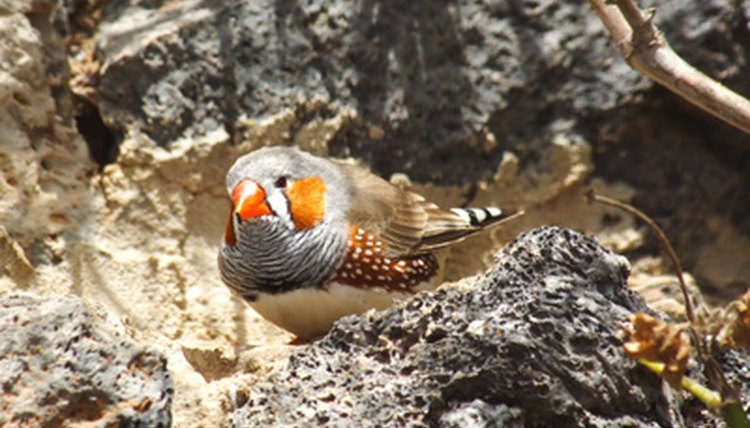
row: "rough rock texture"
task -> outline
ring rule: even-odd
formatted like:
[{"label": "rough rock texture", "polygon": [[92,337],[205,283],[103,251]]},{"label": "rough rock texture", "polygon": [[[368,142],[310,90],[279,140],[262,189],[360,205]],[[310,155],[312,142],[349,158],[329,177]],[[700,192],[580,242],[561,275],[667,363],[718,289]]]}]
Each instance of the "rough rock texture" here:
[{"label": "rough rock texture", "polygon": [[232,418],[234,426],[305,426],[313,424],[387,426],[429,425],[456,426],[473,419],[476,426],[498,426],[503,419],[512,426],[685,426],[678,403],[660,381],[624,355],[617,333],[628,313],[646,310],[644,302],[625,286],[630,267],[626,259],[602,248],[596,241],[570,230],[547,226],[524,234],[498,254],[495,267],[485,275],[433,294],[424,294],[389,310],[341,320],[325,338],[292,355],[286,368],[247,392],[242,391]]},{"label": "rough rock texture", "polygon": [[[10,262],[39,265],[59,262],[61,255],[56,236],[75,222],[84,221],[86,208],[90,202],[91,189],[87,188],[87,174],[93,169],[83,140],[72,127],[72,111],[70,103],[63,45],[47,20],[39,19],[34,27],[31,19],[21,12],[33,15],[30,2],[17,2],[20,10],[9,13],[4,5],[0,6],[0,101],[0,225],[8,228],[11,248],[16,240],[25,251],[25,255],[0,248],[0,259],[4,259],[3,268]],[[14,274],[15,279],[25,280]]]},{"label": "rough rock texture", "polygon": [[523,427],[523,412],[517,408],[512,408],[502,404],[490,404],[484,401],[478,399],[468,403],[456,403],[441,416],[438,424],[446,428],[501,427]]},{"label": "rough rock texture", "polygon": [[[613,55],[594,14],[582,12],[579,2],[552,1],[508,4],[465,1],[363,2],[357,6],[341,1],[268,1],[236,2],[232,7],[206,2],[184,2],[165,11],[163,5],[118,2],[106,11],[99,29],[97,50],[102,66],[99,87],[100,109],[105,119],[142,132],[154,143],[165,146],[182,136],[201,135],[219,128],[235,136],[242,117],[263,117],[290,108],[298,111],[302,127],[309,119],[333,117],[341,107],[354,108],[358,119],[337,132],[331,147],[333,154],[354,154],[382,173],[407,172],[415,179],[464,184],[468,179],[491,178],[504,151],[518,144],[541,146],[558,134],[580,135],[569,121],[592,110],[610,110],[648,84],[622,62],[602,63]],[[311,112],[299,107],[299,99],[325,101]]]},{"label": "rough rock texture", "polygon": [[128,337],[122,325],[113,321],[99,308],[92,308],[76,297],[52,297],[46,298],[25,294],[8,294],[0,297],[0,424],[5,427],[38,426],[68,426],[73,423],[93,423],[97,426],[125,426],[166,427],[171,425],[172,382],[167,370],[165,357],[149,347],[135,343]]},{"label": "rough rock texture", "polygon": [[[537,150],[556,135],[565,132],[578,136],[614,125],[606,118],[588,116],[626,104],[650,84],[615,57],[598,18],[579,1],[496,2],[472,1],[367,1],[355,6],[345,1],[266,1],[239,2],[228,8],[219,3],[193,1],[176,4],[116,2],[106,10],[98,32],[98,53],[103,65],[99,87],[103,116],[143,132],[158,145],[166,145],[183,135],[199,135],[220,127],[234,135],[237,116],[261,117],[297,106],[299,95],[354,108],[363,122],[334,139],[333,152],[353,153],[384,173],[407,171],[411,177],[463,184],[469,178],[490,178],[504,151],[519,145]],[[688,59],[724,77],[736,75],[743,60],[738,46],[729,41],[725,26],[735,12],[722,1],[661,5],[658,16],[677,48],[696,45]],[[719,51],[701,47],[700,42],[710,38],[730,42]],[[324,117],[336,111],[325,107],[314,113]],[[367,130],[372,126],[381,128],[374,138]],[[451,156],[459,149],[463,157]]]}]

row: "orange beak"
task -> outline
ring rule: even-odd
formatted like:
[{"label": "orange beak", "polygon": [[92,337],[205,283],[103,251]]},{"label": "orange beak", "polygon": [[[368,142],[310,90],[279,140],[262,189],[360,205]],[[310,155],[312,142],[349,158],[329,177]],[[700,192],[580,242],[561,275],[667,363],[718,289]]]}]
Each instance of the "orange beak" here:
[{"label": "orange beak", "polygon": [[242,179],[232,191],[232,198],[234,206],[234,212],[239,216],[240,220],[244,221],[249,219],[272,214],[272,212],[266,201],[266,196],[265,192],[255,181],[248,179]]}]

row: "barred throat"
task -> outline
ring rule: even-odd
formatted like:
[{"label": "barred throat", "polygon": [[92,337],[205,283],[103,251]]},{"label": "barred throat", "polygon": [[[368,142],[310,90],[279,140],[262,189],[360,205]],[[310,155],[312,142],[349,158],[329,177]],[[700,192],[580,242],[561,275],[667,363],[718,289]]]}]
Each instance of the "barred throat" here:
[{"label": "barred throat", "polygon": [[234,291],[248,301],[255,301],[259,293],[275,294],[301,288],[320,287],[334,272],[345,252],[347,240],[345,227],[335,227],[326,221],[313,228],[300,232],[289,228],[280,221],[261,221],[241,224],[237,228],[238,238],[234,246],[222,245],[219,257],[219,267],[223,281]]}]

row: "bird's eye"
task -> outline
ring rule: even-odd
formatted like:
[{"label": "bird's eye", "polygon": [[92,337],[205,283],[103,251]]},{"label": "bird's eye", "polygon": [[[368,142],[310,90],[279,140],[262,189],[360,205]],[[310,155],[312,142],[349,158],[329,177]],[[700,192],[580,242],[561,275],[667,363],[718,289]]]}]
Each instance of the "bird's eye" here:
[{"label": "bird's eye", "polygon": [[274,183],[274,186],[281,189],[286,188],[288,184],[288,177],[284,176],[279,176]]}]

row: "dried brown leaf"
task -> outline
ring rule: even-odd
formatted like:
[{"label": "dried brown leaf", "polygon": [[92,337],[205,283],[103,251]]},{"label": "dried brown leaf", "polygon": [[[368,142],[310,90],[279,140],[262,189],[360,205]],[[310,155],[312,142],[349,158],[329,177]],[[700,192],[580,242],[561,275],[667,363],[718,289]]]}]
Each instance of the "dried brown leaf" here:
[{"label": "dried brown leaf", "polygon": [[736,312],[736,316],[729,326],[730,345],[734,348],[742,348],[749,352],[750,352],[750,289],[743,296],[734,303],[734,308]]},{"label": "dried brown leaf", "polygon": [[664,363],[665,367],[662,377],[673,387],[678,388],[686,368],[691,352],[690,342],[682,327],[664,322],[647,314],[640,312],[629,317],[630,324],[624,328],[625,338],[624,348],[629,357]]}]

